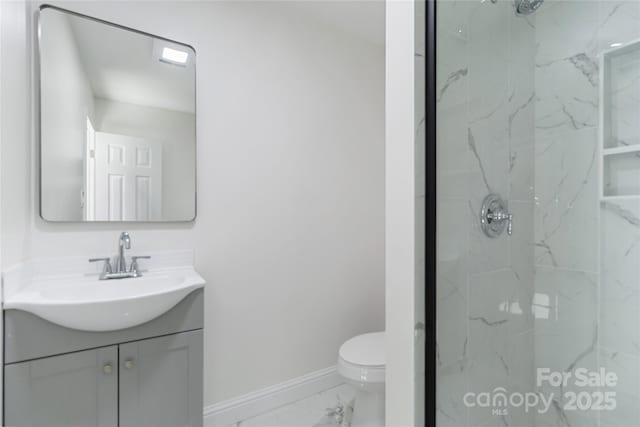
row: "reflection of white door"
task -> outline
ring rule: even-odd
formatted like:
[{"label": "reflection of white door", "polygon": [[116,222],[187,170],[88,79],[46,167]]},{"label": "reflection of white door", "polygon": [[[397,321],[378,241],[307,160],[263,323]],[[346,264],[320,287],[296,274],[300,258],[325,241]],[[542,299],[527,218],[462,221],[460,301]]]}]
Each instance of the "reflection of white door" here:
[{"label": "reflection of white door", "polygon": [[84,220],[91,221],[95,220],[95,138],[95,130],[89,118],[87,116],[86,123],[86,130],[85,161],[85,181],[83,195]]},{"label": "reflection of white door", "polygon": [[162,216],[161,208],[162,204],[162,148],[161,143],[150,141],[140,138],[102,132],[95,132],[95,198],[96,214],[95,219],[99,221],[131,221],[160,220]]}]

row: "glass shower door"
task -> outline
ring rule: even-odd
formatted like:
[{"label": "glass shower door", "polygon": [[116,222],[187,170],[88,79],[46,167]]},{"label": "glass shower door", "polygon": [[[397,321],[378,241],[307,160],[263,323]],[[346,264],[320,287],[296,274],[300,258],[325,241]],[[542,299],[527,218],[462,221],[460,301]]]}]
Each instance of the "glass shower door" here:
[{"label": "glass shower door", "polygon": [[436,210],[437,215],[436,294],[436,418],[438,427],[487,426],[640,426],[640,315],[640,46],[640,1],[506,0],[467,1],[441,0],[436,2]]}]

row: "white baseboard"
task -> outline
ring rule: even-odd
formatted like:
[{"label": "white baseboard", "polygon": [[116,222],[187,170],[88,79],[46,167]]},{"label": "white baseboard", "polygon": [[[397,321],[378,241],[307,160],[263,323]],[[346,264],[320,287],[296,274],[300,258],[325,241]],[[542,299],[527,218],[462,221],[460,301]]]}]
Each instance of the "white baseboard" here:
[{"label": "white baseboard", "polygon": [[344,382],[337,372],[337,366],[327,368],[281,383],[252,392],[235,398],[220,402],[204,408],[204,427],[225,427],[308,397],[312,395],[337,386]]}]

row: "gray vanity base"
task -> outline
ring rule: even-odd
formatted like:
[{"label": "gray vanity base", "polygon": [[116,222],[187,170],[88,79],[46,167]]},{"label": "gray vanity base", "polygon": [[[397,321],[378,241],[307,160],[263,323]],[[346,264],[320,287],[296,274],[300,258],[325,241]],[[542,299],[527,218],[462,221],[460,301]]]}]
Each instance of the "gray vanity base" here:
[{"label": "gray vanity base", "polygon": [[89,427],[94,426],[149,427],[202,426],[203,316],[203,289],[189,295],[171,310],[153,321],[126,330],[110,332],[89,332],[73,330],[55,325],[29,313],[17,310],[5,310],[4,426],[42,426]]}]

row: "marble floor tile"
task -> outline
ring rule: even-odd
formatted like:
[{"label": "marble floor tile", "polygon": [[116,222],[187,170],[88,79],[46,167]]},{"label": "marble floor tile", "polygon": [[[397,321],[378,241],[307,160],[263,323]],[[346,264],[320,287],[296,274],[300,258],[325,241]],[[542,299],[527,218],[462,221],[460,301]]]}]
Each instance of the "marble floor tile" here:
[{"label": "marble floor tile", "polygon": [[334,408],[339,400],[346,404],[352,400],[354,395],[354,390],[348,384],[344,384],[337,387],[329,389],[304,399],[276,409],[272,411],[240,422],[232,427],[315,427],[336,425],[331,418],[326,416],[327,408]]}]

